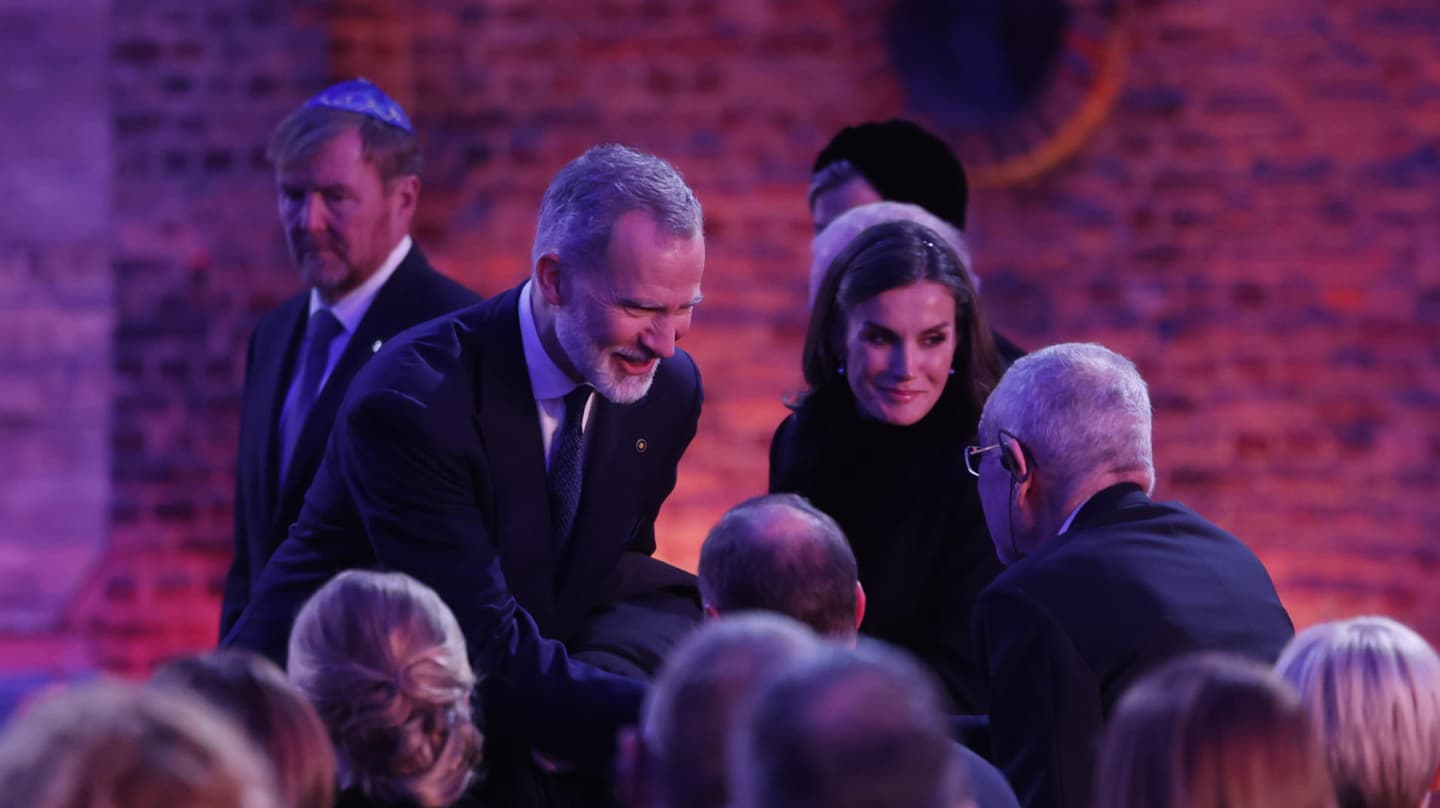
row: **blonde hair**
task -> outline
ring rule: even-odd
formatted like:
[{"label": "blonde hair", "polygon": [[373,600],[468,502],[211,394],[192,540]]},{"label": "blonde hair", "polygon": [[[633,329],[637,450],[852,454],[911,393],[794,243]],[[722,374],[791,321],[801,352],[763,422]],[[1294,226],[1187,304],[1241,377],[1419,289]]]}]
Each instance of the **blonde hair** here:
[{"label": "blonde hair", "polygon": [[0,738],[0,792],[7,805],[40,808],[281,808],[282,804],[273,786],[271,770],[259,752],[230,720],[191,694],[149,691],[127,684],[102,682],[49,694],[12,722]]},{"label": "blonde hair", "polygon": [[288,669],[290,677],[315,705],[337,748],[341,788],[355,787],[375,799],[413,802],[424,807],[451,805],[476,781],[482,738],[472,719],[471,695],[477,681],[467,658],[463,636],[452,612],[433,590],[405,574],[352,570],[336,576],[307,601],[297,617],[289,640]]},{"label": "blonde hair", "polygon": [[1440,763],[1440,656],[1420,635],[1397,621],[1379,615],[1315,625],[1295,637],[1282,653],[1275,669],[1295,686],[1322,733],[1327,759],[1340,805],[1373,808],[1415,808],[1425,798]]},{"label": "blonde hair", "polygon": [[1333,808],[1335,802],[1317,733],[1296,694],[1269,670],[1256,662],[1220,654],[1196,654],[1171,661],[1141,679],[1119,702],[1104,739],[1098,765],[1096,806],[1117,808]]},{"label": "blonde hair", "polygon": [[173,660],[160,667],[151,678],[151,687],[166,692],[181,689],[202,699],[237,723],[272,763],[279,793],[290,808],[329,808],[333,804],[336,775],[335,755],[327,729],[311,704],[276,665],[260,655],[239,649],[227,648]]}]

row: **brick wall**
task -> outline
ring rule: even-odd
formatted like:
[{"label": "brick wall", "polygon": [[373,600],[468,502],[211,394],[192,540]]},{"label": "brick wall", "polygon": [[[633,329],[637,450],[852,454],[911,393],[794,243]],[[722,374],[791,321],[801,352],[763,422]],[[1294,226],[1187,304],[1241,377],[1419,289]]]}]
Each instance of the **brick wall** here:
[{"label": "brick wall", "polygon": [[[553,171],[593,142],[620,139],[674,159],[707,205],[710,259],[705,302],[686,345],[700,362],[709,391],[701,428],[661,522],[662,554],[688,566],[707,527],[726,506],[764,488],[768,437],[784,413],[778,399],[797,383],[809,230],[803,196],[809,160],[834,130],[856,120],[908,113],[903,87],[886,60],[886,0],[671,0],[278,3],[109,0],[105,102],[112,146],[85,151],[113,206],[92,261],[108,261],[113,339],[86,356],[114,356],[107,379],[75,382],[72,408],[108,399],[111,498],[102,554],[56,632],[27,635],[28,648],[50,635],[110,670],[143,671],[159,654],[210,644],[228,547],[235,423],[245,336],[261,313],[297,288],[280,236],[262,144],[272,123],[326,81],[362,73],[382,83],[411,110],[429,154],[417,235],[439,267],[489,294],[523,279],[535,207]],[[1139,6],[1127,86],[1116,110],[1074,158],[1028,187],[976,191],[971,216],[975,254],[997,325],[1029,348],[1067,339],[1097,339],[1136,358],[1153,386],[1161,495],[1182,499],[1244,537],[1264,555],[1299,623],[1364,611],[1389,611],[1440,639],[1435,579],[1440,465],[1440,332],[1440,62],[1440,10],[1429,0],[1344,4],[1314,0],[1176,0]],[[42,454],[63,426],[4,422]],[[65,308],[47,281],[31,283],[40,311]],[[55,266],[25,245],[4,254],[30,256],[1,266]]]},{"label": "brick wall", "polygon": [[62,630],[67,608],[103,551],[110,493],[109,423],[114,290],[110,269],[111,192],[109,113],[102,59],[108,36],[104,0],[78,0],[71,14],[56,11],[42,0],[11,0],[0,13],[0,140],[3,144],[0,172],[0,448],[0,712],[12,691],[6,674],[38,673],[48,667],[86,668],[94,663],[84,646]]}]

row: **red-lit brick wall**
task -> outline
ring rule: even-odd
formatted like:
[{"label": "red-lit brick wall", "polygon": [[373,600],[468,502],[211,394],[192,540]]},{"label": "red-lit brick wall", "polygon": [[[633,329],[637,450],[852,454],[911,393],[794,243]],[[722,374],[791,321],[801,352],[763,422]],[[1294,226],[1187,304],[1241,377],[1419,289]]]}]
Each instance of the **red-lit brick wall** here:
[{"label": "red-lit brick wall", "polygon": [[[523,278],[536,204],[553,171],[593,142],[621,140],[672,158],[706,204],[710,250],[705,303],[686,342],[707,379],[706,413],[661,524],[662,553],[689,566],[705,529],[726,506],[763,489],[769,435],[784,413],[779,397],[797,383],[809,230],[803,195],[810,159],[839,126],[909,111],[900,80],[888,65],[883,35],[889,0],[662,0],[282,3],[109,0],[102,76],[111,147],[81,153],[112,186],[108,221],[88,243],[109,264],[112,293],[96,304],[114,323],[111,372],[95,382],[76,376],[70,407],[108,398],[108,479],[108,527],[87,546],[94,558],[56,619],[20,632],[0,625],[0,667],[142,671],[159,655],[213,643],[220,580],[228,558],[233,454],[244,339],[260,313],[298,288],[281,243],[263,145],[272,124],[326,81],[362,73],[382,83],[412,112],[429,158],[417,236],[439,267],[488,294]],[[1074,158],[1027,187],[975,191],[970,216],[974,252],[996,325],[1028,348],[1063,340],[1100,340],[1135,358],[1153,385],[1160,495],[1183,500],[1248,540],[1264,556],[1299,623],[1371,610],[1393,613],[1440,639],[1435,557],[1440,544],[1440,326],[1440,9],[1430,0],[1346,4],[1316,0],[1178,0],[1140,4],[1134,23],[1131,65],[1118,107]],[[11,419],[0,423],[42,446],[62,427]],[[68,302],[36,292],[34,310],[64,316]],[[29,46],[40,60],[56,48],[40,28]],[[44,281],[59,271],[40,257],[23,264]],[[0,265],[18,248],[7,230]]]}]

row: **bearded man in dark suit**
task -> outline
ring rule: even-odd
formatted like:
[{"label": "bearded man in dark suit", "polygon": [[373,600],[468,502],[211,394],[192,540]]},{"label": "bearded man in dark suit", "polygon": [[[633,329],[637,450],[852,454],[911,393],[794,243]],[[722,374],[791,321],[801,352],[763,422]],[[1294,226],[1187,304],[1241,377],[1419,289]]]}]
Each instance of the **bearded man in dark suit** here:
[{"label": "bearded man in dark suit", "polygon": [[686,334],[699,299],[704,253],[700,204],[672,166],[653,156],[612,144],[593,148],[561,170],[542,199],[529,282],[388,343],[353,383],[299,520],[267,568],[254,601],[227,641],[280,657],[294,612],[309,593],[340,569],[378,565],[408,573],[434,588],[456,614],[482,685],[488,750],[525,744],[545,756],[598,764],[612,755],[616,729],[637,719],[643,682],[601,668],[642,676],[657,664],[668,642],[701,616],[693,577],[653,560],[654,518],[675,483],[677,463],[695,433],[703,397],[696,365],[675,343]]},{"label": "bearded man in dark suit", "polygon": [[262,318],[252,336],[247,353],[237,470],[234,525],[235,555],[226,580],[219,631],[223,638],[249,602],[261,572],[295,520],[319,464],[338,408],[351,379],[383,343],[404,329],[479,301],[479,296],[434,270],[408,235],[418,200],[422,159],[417,137],[403,109],[372,83],[359,78],[330,87],[285,118],[274,131],[268,153],[276,168],[280,215],[288,245],[307,289]]},{"label": "bearded man in dark suit", "polygon": [[1134,679],[1169,659],[1194,651],[1222,651],[1272,664],[1293,633],[1293,625],[1259,559],[1238,539],[1180,504],[1150,499],[1155,480],[1151,438],[1151,407],[1145,383],[1131,361],[1097,344],[1063,344],[1046,348],[1015,361],[986,401],[978,430],[983,446],[967,448],[967,465],[979,478],[978,489],[991,537],[1006,568],[979,596],[976,609],[976,638],[991,686],[990,743],[993,755],[1027,808],[1089,807],[1099,734],[1118,700]]}]

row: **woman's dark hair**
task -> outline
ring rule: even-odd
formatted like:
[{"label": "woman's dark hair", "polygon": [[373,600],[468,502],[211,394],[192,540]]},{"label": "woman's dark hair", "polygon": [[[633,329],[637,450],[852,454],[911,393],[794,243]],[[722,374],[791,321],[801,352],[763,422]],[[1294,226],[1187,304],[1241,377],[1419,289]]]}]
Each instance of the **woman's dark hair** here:
[{"label": "woman's dark hair", "polygon": [[870,227],[855,237],[830,265],[817,293],[803,351],[802,369],[811,393],[842,382],[839,372],[843,362],[846,319],[854,308],[879,294],[924,281],[938,283],[949,290],[956,303],[956,348],[953,366],[968,395],[970,409],[977,415],[1004,370],[976,292],[959,257],[936,232],[910,221],[896,221]]}]

